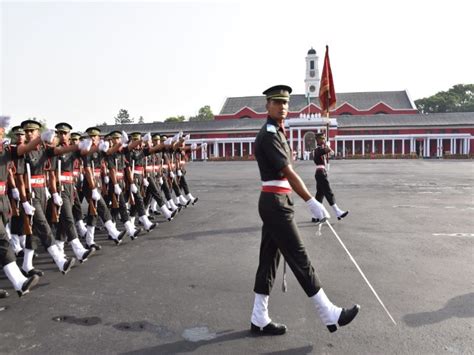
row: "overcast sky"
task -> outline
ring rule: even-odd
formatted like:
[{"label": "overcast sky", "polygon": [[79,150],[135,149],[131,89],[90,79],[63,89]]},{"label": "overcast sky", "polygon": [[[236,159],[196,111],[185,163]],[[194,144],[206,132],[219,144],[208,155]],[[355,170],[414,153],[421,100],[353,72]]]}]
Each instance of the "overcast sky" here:
[{"label": "overcast sky", "polygon": [[196,114],[201,106],[210,105],[215,115],[219,112],[226,97],[260,95],[262,91],[273,84],[284,83],[293,87],[295,93],[304,93],[305,55],[312,46],[318,53],[321,72],[325,46],[329,44],[332,69],[337,92],[408,90],[414,100],[447,90],[457,83],[474,83],[474,47],[472,43],[472,10],[465,0],[454,0],[439,2],[342,0],[310,1],[252,1],[207,2],[196,1],[94,2],[75,2],[1,1],[0,115],[11,115],[14,125],[32,116],[45,120],[50,128],[60,121],[70,122],[77,131],[104,122],[113,124],[113,118],[121,108],[127,109],[132,117],[144,116],[145,122],[161,121],[170,116]]}]

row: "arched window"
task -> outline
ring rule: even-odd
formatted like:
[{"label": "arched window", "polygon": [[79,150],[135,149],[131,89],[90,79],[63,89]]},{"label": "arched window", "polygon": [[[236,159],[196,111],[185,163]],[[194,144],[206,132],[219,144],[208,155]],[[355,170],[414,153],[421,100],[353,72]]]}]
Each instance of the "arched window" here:
[{"label": "arched window", "polygon": [[378,115],[387,114],[387,112],[383,111],[379,111],[374,114]]},{"label": "arched window", "polygon": [[240,119],[249,119],[252,117],[248,116],[244,116],[240,117]]},{"label": "arched window", "polygon": [[344,112],[340,114],[341,116],[344,115],[352,115],[352,113],[348,112]]}]

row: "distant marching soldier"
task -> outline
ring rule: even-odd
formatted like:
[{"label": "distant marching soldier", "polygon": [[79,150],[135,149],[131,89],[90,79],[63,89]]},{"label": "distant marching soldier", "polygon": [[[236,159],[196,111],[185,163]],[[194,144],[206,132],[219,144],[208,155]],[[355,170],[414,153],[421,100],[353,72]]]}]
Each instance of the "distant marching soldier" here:
[{"label": "distant marching soldier", "polygon": [[[77,259],[82,263],[95,252],[94,248],[88,249],[84,248],[78,237],[75,224],[72,208],[74,201],[75,190],[73,173],[75,160],[80,159],[80,152],[77,151],[55,156],[52,162],[51,166],[54,173],[52,177],[51,192],[53,196],[59,192],[61,199],[61,206],[56,242],[60,250],[64,253],[64,244],[66,240],[70,244]],[[55,126],[59,140],[59,146],[65,147],[70,146],[69,137],[72,126],[65,122],[59,123]]]},{"label": "distant marching soldier", "polygon": [[24,182],[22,185],[24,171],[24,163],[23,158],[19,160],[16,152],[18,146],[24,143],[25,139],[25,134],[21,126],[14,126],[11,131],[15,138],[10,147],[12,162],[12,169],[10,170],[14,180],[10,187],[10,194],[12,198],[12,204],[16,207],[15,209],[17,213],[12,215],[10,222],[11,241],[12,247],[17,257],[23,257],[26,237],[24,233],[23,216],[24,212],[20,207],[20,193],[18,187],[21,186],[24,188]]},{"label": "distant marching soldier", "polygon": [[[128,162],[128,166],[126,167],[129,190],[129,201],[131,202],[130,213],[133,219],[138,214],[140,223],[141,223],[146,231],[150,231],[155,228],[157,224],[151,222],[146,214],[142,192],[144,181],[144,177],[146,161],[145,158],[151,154],[150,148],[146,147],[142,148],[141,145],[141,132],[132,132],[131,137],[132,141],[140,142],[140,144],[133,149],[124,148],[124,153]],[[147,134],[144,138],[146,141],[151,140],[150,134]],[[147,180],[144,184],[148,184]]]},{"label": "distant marching soldier", "polygon": [[[150,154],[152,154],[144,159],[148,159],[148,163],[146,165],[146,176],[144,182],[146,178],[148,185],[146,188],[146,193],[144,201],[145,206],[150,205],[152,201],[158,206],[163,216],[170,222],[177,213],[177,208],[173,211],[169,209],[163,199],[157,184],[156,180],[157,164],[155,152],[151,149],[150,150]],[[154,134],[150,143],[149,144],[149,148],[159,149],[159,134]],[[153,212],[157,209],[152,208]]]},{"label": "distant marching soldier", "polygon": [[157,180],[158,178],[159,185],[165,196],[167,206],[169,210],[174,211],[181,211],[181,206],[176,205],[172,198],[171,191],[168,178],[169,174],[169,167],[165,160],[167,161],[164,142],[168,139],[166,135],[161,135],[159,139],[160,141],[160,150],[156,153],[156,157],[158,161],[159,167],[157,175]]},{"label": "distant marching soldier", "polygon": [[187,161],[186,151],[190,151],[192,149],[185,146],[185,141],[191,137],[188,135],[179,139],[176,145],[175,150],[175,158],[177,165],[177,174],[176,172],[178,182],[178,186],[184,191],[186,198],[190,201],[193,206],[198,202],[198,197],[194,197],[191,193],[185,176],[186,172],[185,165]]},{"label": "distant marching soldier", "polygon": [[126,233],[126,231],[119,232],[113,223],[111,214],[104,200],[99,191],[101,187],[100,182],[100,178],[102,171],[104,153],[101,149],[105,143],[100,143],[100,129],[96,127],[88,127],[86,132],[92,141],[92,145],[89,152],[82,155],[84,173],[84,177],[82,189],[84,196],[87,198],[88,204],[86,244],[88,248],[94,248],[99,251],[102,247],[95,242],[95,229],[99,215],[102,220],[110,238],[118,245],[121,244],[122,240]]},{"label": "distant marching soldier", "polygon": [[[8,222],[10,210],[10,203],[6,191],[6,186],[8,170],[8,166],[12,158],[10,146],[4,145],[3,137],[5,133],[5,129],[9,124],[9,117],[0,117],[0,263],[7,277],[20,297],[29,292],[32,287],[36,285],[39,279],[39,275],[32,275],[25,277],[22,273],[16,262],[15,254],[11,248],[8,239],[6,228]],[[15,150],[19,151],[21,155],[28,151],[36,148],[36,141],[28,146],[23,144],[21,147],[14,147]],[[0,298],[4,298],[8,296],[8,292],[4,290],[0,289]]]},{"label": "distant marching soldier", "polygon": [[[316,195],[315,197],[318,202],[323,203],[324,196],[336,214],[337,218],[340,220],[348,215],[349,211],[343,211],[337,206],[334,194],[331,189],[328,179],[327,170],[327,156],[333,152],[329,145],[326,143],[326,139],[324,133],[318,133],[316,136],[317,145],[314,151],[314,161],[316,165],[315,180],[316,178]],[[314,217],[312,222],[318,222]]]},{"label": "distant marching soldier", "polygon": [[329,300],[321,286],[320,281],[312,265],[294,220],[294,202],[291,196],[292,189],[305,201],[313,216],[322,219],[325,214],[324,207],[311,196],[302,180],[292,167],[292,155],[284,131],[284,121],[287,115],[291,88],[285,85],[279,85],[270,88],[263,92],[267,99],[266,107],[268,114],[267,120],[257,135],[255,142],[255,155],[258,165],[262,182],[262,186],[258,206],[260,216],[263,222],[259,261],[254,287],[255,297],[251,320],[251,331],[257,335],[280,335],[286,333],[286,325],[273,322],[269,316],[268,308],[269,296],[273,286],[280,259],[281,252],[306,294],[311,300],[322,321],[326,325],[330,332],[337,330],[337,326],[347,325],[355,318],[359,309],[358,305],[345,309],[338,307]]},{"label": "distant marching soldier", "polygon": [[[73,176],[74,182],[74,189],[75,191],[72,210],[76,226],[78,233],[82,238],[86,238],[87,229],[86,225],[84,221],[84,214],[82,208],[82,203],[84,199],[84,196],[82,192],[82,188],[84,177],[82,166],[82,157],[74,160]],[[70,139],[72,144],[79,144],[81,138],[81,134],[76,132],[70,133]]]},{"label": "distant marching soldier", "polygon": [[[68,258],[63,254],[55,243],[51,228],[46,217],[46,209],[49,197],[51,196],[46,184],[46,179],[47,169],[50,164],[50,159],[56,155],[64,154],[78,150],[78,146],[74,145],[66,147],[53,147],[49,146],[45,148],[44,144],[40,144],[36,149],[26,154],[24,158],[27,172],[27,177],[29,181],[28,186],[31,186],[31,191],[29,188],[30,199],[26,201],[26,196],[22,196],[22,205],[27,216],[32,216],[32,230],[33,234],[27,236],[23,264],[22,268],[27,275],[37,274],[41,276],[43,272],[33,267],[33,259],[34,251],[37,247],[37,242],[35,237],[39,237],[43,245],[55,262],[61,272],[65,274],[70,271],[75,262],[75,258]],[[33,120],[25,120],[21,125],[25,132],[27,142],[31,142],[39,137],[39,131],[41,124]],[[48,142],[52,142],[54,138],[54,130],[47,130],[41,134],[41,140]],[[59,208],[62,201],[57,191],[52,197],[55,205]]]},{"label": "distant marching soldier", "polygon": [[122,133],[118,131],[114,131],[109,134],[111,141],[111,147],[120,147],[119,150],[107,155],[106,160],[110,181],[108,187],[108,191],[111,201],[111,212],[115,219],[119,216],[126,229],[127,233],[132,240],[136,239],[141,231],[141,228],[137,228],[131,221],[129,213],[127,209],[126,201],[124,195],[125,190],[124,175],[125,162],[123,153],[120,151],[122,144]]}]

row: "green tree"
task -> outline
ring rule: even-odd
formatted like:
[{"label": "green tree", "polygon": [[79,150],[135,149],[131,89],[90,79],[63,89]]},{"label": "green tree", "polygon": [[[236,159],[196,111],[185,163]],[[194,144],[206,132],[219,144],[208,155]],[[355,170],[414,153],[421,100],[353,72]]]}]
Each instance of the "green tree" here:
[{"label": "green tree", "polygon": [[115,124],[117,125],[126,124],[130,124],[134,122],[134,118],[130,118],[130,116],[127,110],[123,109],[120,109],[118,114],[115,118],[114,116]]},{"label": "green tree", "polygon": [[209,105],[207,105],[200,108],[197,116],[190,117],[189,120],[190,121],[203,121],[214,120],[214,115]]},{"label": "green tree", "polygon": [[182,116],[170,117],[165,119],[164,122],[184,122],[185,120],[185,116],[184,116],[180,115]]},{"label": "green tree", "polygon": [[145,123],[144,120],[143,116],[140,116],[138,119],[138,123],[142,124]]},{"label": "green tree", "polygon": [[459,84],[454,86],[447,91],[441,91],[429,97],[420,99],[415,101],[415,104],[420,112],[425,113],[459,112],[474,112],[474,84]]}]

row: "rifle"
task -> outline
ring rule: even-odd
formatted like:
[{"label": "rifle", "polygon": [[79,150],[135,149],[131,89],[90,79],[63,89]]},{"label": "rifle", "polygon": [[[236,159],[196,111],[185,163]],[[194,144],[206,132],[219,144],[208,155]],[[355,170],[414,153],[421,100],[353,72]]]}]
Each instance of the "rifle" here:
[{"label": "rifle", "polygon": [[[119,208],[118,197],[119,197],[115,192],[114,187],[111,188],[113,189],[111,198],[112,200],[112,207],[113,209],[117,209]],[[116,173],[118,169],[118,160],[119,159],[115,158],[115,169]],[[117,180],[117,173],[116,175],[116,182]]]},{"label": "rifle", "polygon": [[[34,216],[30,216],[25,213],[23,215],[23,220],[24,234],[27,235],[32,235],[33,217]],[[31,171],[30,164],[26,162],[27,173],[28,185],[28,189],[30,196],[30,203],[33,207],[33,203],[34,193],[31,186]]]},{"label": "rifle", "polygon": [[131,190],[131,186],[134,182],[135,164],[135,162],[132,156],[132,163],[131,178],[131,182],[129,188],[129,204],[131,205],[135,205],[135,199]]},{"label": "rifle", "polygon": [[[93,216],[97,216],[97,204],[95,200],[93,199],[92,198],[92,190],[91,188],[90,195],[88,198],[88,205],[89,215]],[[92,168],[92,179],[95,181],[94,161],[92,160],[91,164]]]},{"label": "rifle", "polygon": [[[54,199],[51,199],[51,222],[54,223],[59,223],[60,213],[60,206],[58,206],[54,203]],[[59,194],[61,190],[61,165],[61,161],[62,160],[58,159],[58,170],[59,190]]]}]

